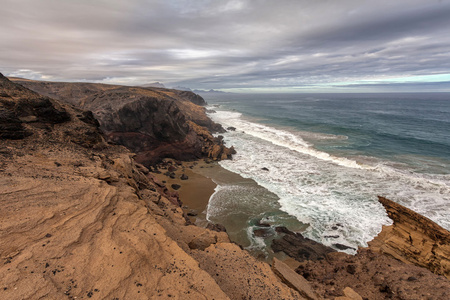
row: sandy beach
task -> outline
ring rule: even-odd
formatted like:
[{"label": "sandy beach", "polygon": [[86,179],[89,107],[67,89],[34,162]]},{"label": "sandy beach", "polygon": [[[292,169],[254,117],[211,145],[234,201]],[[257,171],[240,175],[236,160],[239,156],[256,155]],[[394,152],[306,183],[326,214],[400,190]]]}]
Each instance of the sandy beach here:
[{"label": "sandy beach", "polygon": [[[201,226],[206,226],[206,210],[210,197],[214,192],[217,185],[212,179],[212,178],[205,175],[205,173],[213,173],[218,171],[223,168],[216,162],[212,162],[208,163],[203,160],[199,160],[190,162],[184,162],[180,165],[178,165],[172,160],[169,159],[164,161],[173,166],[177,169],[172,171],[172,178],[167,174],[168,170],[167,166],[161,165],[158,169],[159,173],[154,173],[157,179],[166,184],[169,190],[175,191],[179,193],[179,197],[183,204],[183,209],[189,216],[192,222]],[[187,179],[181,179],[183,174],[187,176]],[[177,184],[180,188],[175,188]],[[207,168],[208,172],[204,172]]]}]

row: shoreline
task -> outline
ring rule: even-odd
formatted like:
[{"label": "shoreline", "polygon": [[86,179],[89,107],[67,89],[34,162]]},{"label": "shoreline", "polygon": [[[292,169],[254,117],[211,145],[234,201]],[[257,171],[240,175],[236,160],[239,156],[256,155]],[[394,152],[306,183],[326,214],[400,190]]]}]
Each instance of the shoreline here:
[{"label": "shoreline", "polygon": [[[212,178],[205,175],[202,169],[210,169],[213,173],[222,167],[216,162],[207,162],[203,159],[199,159],[194,161],[184,162],[180,162],[170,159],[165,159],[163,163],[158,165],[158,172],[151,172],[158,180],[165,184],[170,191],[178,193],[180,201],[183,203],[182,208],[192,222],[194,224],[205,228],[208,223],[206,219],[206,212],[209,201],[211,197],[215,192],[217,185]],[[184,173],[188,179],[181,179]],[[168,173],[173,173],[171,177]]]}]

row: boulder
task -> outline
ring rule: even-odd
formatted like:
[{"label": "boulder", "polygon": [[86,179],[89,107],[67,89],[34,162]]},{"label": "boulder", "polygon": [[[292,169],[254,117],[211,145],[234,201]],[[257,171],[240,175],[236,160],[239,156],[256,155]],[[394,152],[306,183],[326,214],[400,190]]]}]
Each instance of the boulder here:
[{"label": "boulder", "polygon": [[205,227],[208,229],[218,232],[226,232],[226,230],[225,226],[224,226],[220,224],[207,223],[209,224]]},{"label": "boulder", "polygon": [[171,186],[174,190],[178,190],[181,186],[182,185],[176,184],[172,184]]},{"label": "boulder", "polygon": [[300,262],[308,260],[318,260],[325,259],[328,253],[335,252],[336,250],[326,246],[304,237],[298,233],[289,232],[282,237],[278,239],[274,239],[271,246],[275,253],[282,251],[291,257]]}]

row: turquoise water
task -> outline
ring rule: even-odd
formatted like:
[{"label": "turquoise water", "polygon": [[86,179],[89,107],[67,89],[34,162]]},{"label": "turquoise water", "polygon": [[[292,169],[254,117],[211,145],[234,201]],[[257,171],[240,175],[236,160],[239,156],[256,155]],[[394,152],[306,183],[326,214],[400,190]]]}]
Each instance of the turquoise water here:
[{"label": "turquoise water", "polygon": [[[445,228],[450,229],[450,105],[450,93],[429,94],[215,94],[204,94],[204,98],[217,113],[210,113],[211,118],[225,127],[236,127],[235,131],[228,131],[224,136],[226,143],[235,147],[238,152],[231,161],[225,161],[220,164],[227,169],[254,180],[277,197],[259,197],[260,201],[270,203],[279,208],[279,219],[273,211],[267,216],[260,212],[254,216],[249,216],[248,228],[242,228],[249,240],[249,247],[263,247],[261,240],[252,234],[255,219],[263,219],[275,226],[286,226],[286,214],[307,225],[304,235],[330,246],[337,243],[353,247],[364,246],[379,233],[382,225],[391,224],[384,210],[377,200],[377,195],[385,196],[430,218]],[[214,197],[223,197],[225,187],[221,186],[213,198],[209,218],[218,222],[227,218],[226,214],[220,214],[220,205],[226,206],[226,200],[215,201]],[[240,196],[232,192],[228,195],[238,201]]]}]

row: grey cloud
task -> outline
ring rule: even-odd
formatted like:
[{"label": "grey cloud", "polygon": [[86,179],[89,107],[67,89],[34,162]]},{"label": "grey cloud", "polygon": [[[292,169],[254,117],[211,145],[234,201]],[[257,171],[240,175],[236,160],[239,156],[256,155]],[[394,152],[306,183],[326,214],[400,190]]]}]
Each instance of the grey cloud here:
[{"label": "grey cloud", "polygon": [[328,83],[352,81],[377,76],[401,76],[443,74],[450,73],[450,39],[447,35],[450,27],[450,1],[410,0],[365,2],[354,0],[331,1],[289,0],[271,1],[267,0],[191,1],[184,0],[160,1],[132,0],[128,1],[108,0],[87,1],[25,0],[3,0],[0,16],[3,26],[0,36],[0,71],[7,74],[23,74],[43,79],[112,82],[132,84],[161,81],[168,85],[181,85],[193,88],[276,87],[312,86]]}]

